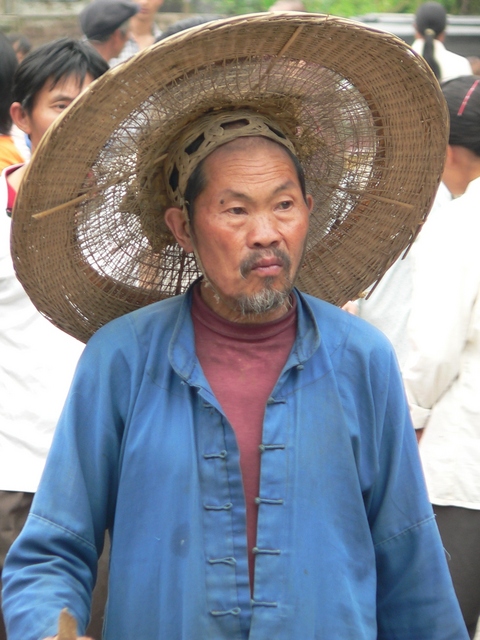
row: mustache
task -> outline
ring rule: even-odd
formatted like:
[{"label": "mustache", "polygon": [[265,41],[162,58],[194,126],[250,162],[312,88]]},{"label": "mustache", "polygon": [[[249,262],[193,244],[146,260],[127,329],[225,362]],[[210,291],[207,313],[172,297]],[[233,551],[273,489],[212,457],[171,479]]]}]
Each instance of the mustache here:
[{"label": "mustache", "polygon": [[253,268],[255,268],[260,261],[264,259],[273,257],[278,259],[280,265],[288,272],[290,271],[291,261],[287,253],[278,248],[270,248],[272,249],[255,250],[244,260],[240,263],[240,273],[243,278],[246,278]]}]

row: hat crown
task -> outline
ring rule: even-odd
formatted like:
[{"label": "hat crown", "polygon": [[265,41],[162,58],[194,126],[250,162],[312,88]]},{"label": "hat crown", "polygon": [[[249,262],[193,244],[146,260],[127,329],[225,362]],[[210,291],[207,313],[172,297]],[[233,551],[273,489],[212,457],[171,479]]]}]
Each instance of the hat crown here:
[{"label": "hat crown", "polygon": [[170,201],[183,209],[185,192],[189,179],[197,166],[216,149],[238,138],[251,137],[263,137],[271,140],[286,148],[295,155],[295,147],[282,131],[280,125],[268,117],[251,111],[239,109],[222,113],[211,113],[191,124],[179,139],[172,144],[173,148],[168,154],[168,158],[165,164],[165,183]]}]

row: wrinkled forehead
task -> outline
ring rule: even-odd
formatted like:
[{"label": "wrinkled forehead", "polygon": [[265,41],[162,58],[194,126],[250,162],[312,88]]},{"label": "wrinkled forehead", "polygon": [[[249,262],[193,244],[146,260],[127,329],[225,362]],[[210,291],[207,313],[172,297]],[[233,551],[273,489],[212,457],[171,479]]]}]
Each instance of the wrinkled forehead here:
[{"label": "wrinkled forehead", "polygon": [[260,180],[272,172],[283,174],[285,182],[293,179],[300,184],[298,172],[299,163],[286,147],[273,140],[260,136],[240,137],[230,141],[214,149],[197,167],[202,167],[203,180],[208,181],[214,171],[217,177],[227,173],[236,179],[235,167],[240,167]]}]

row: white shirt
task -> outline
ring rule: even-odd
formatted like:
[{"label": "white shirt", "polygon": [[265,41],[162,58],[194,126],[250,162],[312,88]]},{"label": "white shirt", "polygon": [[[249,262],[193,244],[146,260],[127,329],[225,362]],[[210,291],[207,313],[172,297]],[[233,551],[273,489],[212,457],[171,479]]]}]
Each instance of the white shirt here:
[{"label": "white shirt", "polygon": [[417,253],[412,303],[408,327],[409,341],[409,354],[403,372],[415,428],[426,427],[419,446],[431,501],[435,504],[480,509],[480,225],[480,177],[470,183],[464,195],[443,207],[443,214],[434,220],[423,240],[422,250]]},{"label": "white shirt", "polygon": [[400,367],[403,368],[408,352],[407,327],[411,306],[411,301],[413,293],[413,280],[416,262],[415,258],[422,245],[423,238],[428,234],[428,230],[445,205],[451,200],[451,194],[442,182],[438,190],[432,209],[422,230],[418,235],[413,245],[405,257],[398,258],[384,275],[368,299],[357,299],[357,311],[358,315],[380,329],[389,339],[394,347]]},{"label": "white shirt", "polygon": [[[121,63],[124,62],[140,51],[140,48],[136,40],[131,35],[126,42],[123,48],[118,57],[109,60],[109,65],[111,68],[116,66]],[[152,34],[155,40],[162,33],[155,23],[154,23],[152,27]]]},{"label": "white shirt", "polygon": [[[440,68],[440,77],[439,81],[443,82],[454,78],[472,74],[472,69],[469,61],[465,58],[446,49],[442,42],[437,39],[433,40],[434,50],[434,56]],[[425,41],[422,39],[418,39],[413,42],[412,48],[415,52],[422,55]]]},{"label": "white shirt", "polygon": [[61,411],[83,344],[56,328],[36,310],[15,275],[10,254],[10,235],[11,219],[6,215],[7,187],[3,172],[0,178],[0,490],[9,491],[35,492],[41,475],[57,421]]}]

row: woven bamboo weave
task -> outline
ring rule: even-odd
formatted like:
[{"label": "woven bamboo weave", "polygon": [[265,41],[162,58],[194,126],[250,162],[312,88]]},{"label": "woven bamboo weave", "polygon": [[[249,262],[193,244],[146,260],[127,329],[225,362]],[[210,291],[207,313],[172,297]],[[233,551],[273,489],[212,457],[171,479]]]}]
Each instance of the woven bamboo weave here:
[{"label": "woven bamboo weave", "polygon": [[289,137],[306,172],[307,188],[315,199],[305,260],[297,281],[298,288],[338,305],[352,299],[381,278],[385,271],[412,242],[427,216],[442,174],[447,139],[448,117],[441,91],[430,69],[402,40],[351,21],[315,14],[255,14],[213,22],[168,38],[108,72],[93,84],[54,124],[40,144],[22,183],[13,216],[12,252],[17,275],[37,308],[57,326],[84,341],[109,320],[152,302],[183,292],[199,274],[194,257],[183,253],[162,222],[164,209],[170,205],[164,183],[164,167],[171,144],[200,116],[214,110],[248,109],[273,119]]}]

